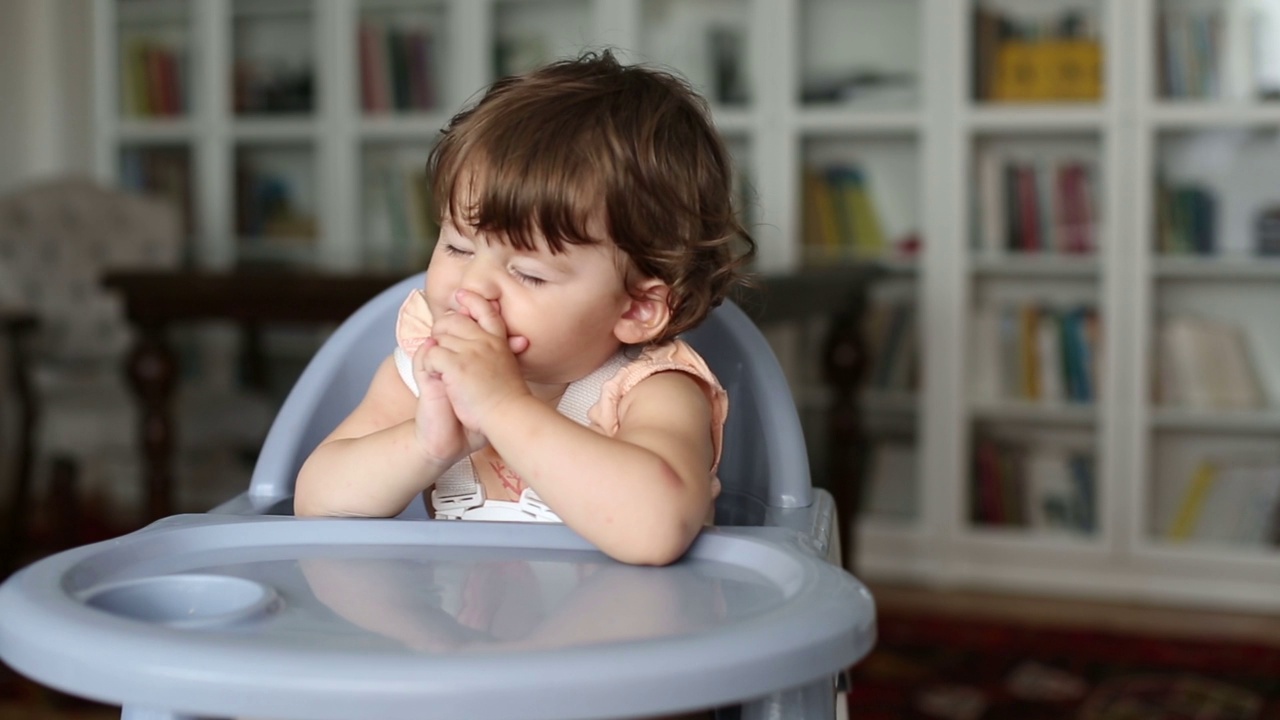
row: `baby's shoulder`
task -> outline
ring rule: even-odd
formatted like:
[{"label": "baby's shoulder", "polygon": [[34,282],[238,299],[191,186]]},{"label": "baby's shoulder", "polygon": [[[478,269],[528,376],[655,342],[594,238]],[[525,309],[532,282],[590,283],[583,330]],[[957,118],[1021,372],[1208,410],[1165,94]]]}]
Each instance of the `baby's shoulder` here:
[{"label": "baby's shoulder", "polygon": [[[674,340],[666,343],[649,346],[640,351],[603,385],[599,401],[589,414],[592,421],[604,428],[606,433],[616,432],[623,409],[638,392],[643,394],[656,393],[666,396],[673,394],[701,394],[710,405],[714,422],[721,424],[727,412],[727,399],[725,391],[702,357],[684,341]],[[664,382],[644,382],[656,376],[664,376]],[[693,379],[692,383],[683,381],[684,378]],[[680,404],[673,402],[673,407]]]}]

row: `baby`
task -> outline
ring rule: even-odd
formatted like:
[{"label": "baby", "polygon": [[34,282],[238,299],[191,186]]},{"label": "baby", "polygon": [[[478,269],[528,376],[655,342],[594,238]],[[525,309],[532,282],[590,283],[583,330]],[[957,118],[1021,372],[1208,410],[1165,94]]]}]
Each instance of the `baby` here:
[{"label": "baby", "polygon": [[426,498],[435,518],[563,521],[607,554],[622,562],[661,565],[679,558],[711,517],[722,428],[728,408],[724,390],[699,356],[676,336],[700,323],[737,283],[756,246],[734,209],[731,160],[701,98],[678,78],[651,68],[621,65],[608,51],[559,62],[494,83],[476,104],[453,117],[430,156],[433,197],[437,199],[441,230],[426,275],[425,289],[407,297],[397,324],[397,348],[379,367],[362,402],[311,454],[296,479],[295,514],[391,517]]}]

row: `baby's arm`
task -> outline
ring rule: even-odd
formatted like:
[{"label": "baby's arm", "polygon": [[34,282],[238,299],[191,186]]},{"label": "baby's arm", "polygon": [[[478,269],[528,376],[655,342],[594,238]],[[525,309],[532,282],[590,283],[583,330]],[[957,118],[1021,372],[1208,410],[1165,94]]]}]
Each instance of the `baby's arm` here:
[{"label": "baby's arm", "polygon": [[390,517],[400,513],[446,469],[424,452],[415,435],[415,413],[418,401],[400,378],[392,358],[388,357],[379,367],[363,400],[308,457],[297,477],[294,504],[297,516],[345,516]]},{"label": "baby's arm", "polygon": [[615,559],[628,563],[662,565],[679,559],[704,525],[712,499],[710,472],[713,460],[710,405],[697,380],[683,372],[662,372],[645,379],[624,396],[619,411],[620,429],[612,438],[571,421],[530,396],[510,398],[480,428],[503,459],[571,527]]}]

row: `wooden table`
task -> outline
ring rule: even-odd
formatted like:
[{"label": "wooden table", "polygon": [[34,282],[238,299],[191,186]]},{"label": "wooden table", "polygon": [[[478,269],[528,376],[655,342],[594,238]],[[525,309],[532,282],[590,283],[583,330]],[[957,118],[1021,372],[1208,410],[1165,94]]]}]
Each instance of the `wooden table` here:
[{"label": "wooden table", "polygon": [[[249,356],[262,355],[252,351],[262,325],[284,323],[339,323],[377,293],[404,277],[400,275],[347,275],[261,271],[207,271],[183,270],[114,272],[106,275],[102,284],[121,293],[127,318],[137,329],[135,345],[127,356],[125,372],[141,409],[141,451],[144,464],[148,519],[153,520],[172,514],[174,431],[173,395],[179,375],[176,355],[168,340],[170,325],[215,320],[228,320],[240,323],[251,346]],[[251,372],[250,382],[261,379],[261,369]]]},{"label": "wooden table", "polygon": [[9,377],[5,379],[21,407],[18,417],[16,464],[11,468],[15,478],[8,506],[9,516],[0,551],[0,580],[16,568],[25,530],[34,466],[34,447],[38,408],[35,398],[26,343],[27,337],[37,328],[37,318],[33,313],[24,309],[0,307],[0,326],[8,359]]},{"label": "wooden table", "polygon": [[[233,320],[246,328],[251,342],[262,325],[278,323],[339,323],[383,289],[402,279],[404,275],[287,273],[264,271],[143,271],[110,273],[103,283],[122,294],[127,317],[138,330],[135,344],[126,361],[126,373],[140,404],[148,518],[155,520],[172,513],[174,432],[173,395],[178,374],[177,358],[167,339],[167,329],[174,324],[214,320]],[[879,274],[874,266],[867,266],[759,277],[754,286],[740,290],[734,300],[761,325],[824,316],[831,318],[824,354],[825,379],[834,395],[828,423],[830,456],[828,488],[837,500],[841,528],[849,528],[858,506],[862,444],[855,394],[865,370],[865,351],[860,329],[868,285]]]}]

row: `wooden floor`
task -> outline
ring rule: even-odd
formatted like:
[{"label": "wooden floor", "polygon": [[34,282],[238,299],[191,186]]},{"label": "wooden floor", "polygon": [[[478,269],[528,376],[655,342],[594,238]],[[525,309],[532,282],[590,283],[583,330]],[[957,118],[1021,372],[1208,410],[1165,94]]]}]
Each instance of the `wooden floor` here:
[{"label": "wooden floor", "polygon": [[1280,646],[1280,615],[1133,604],[1085,601],[955,590],[937,590],[906,586],[868,583],[879,609],[886,611],[957,615],[979,619],[993,619],[1063,627],[1196,638],[1244,640]]}]

